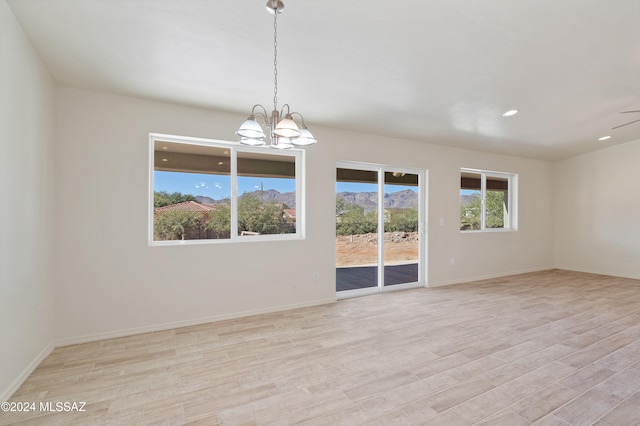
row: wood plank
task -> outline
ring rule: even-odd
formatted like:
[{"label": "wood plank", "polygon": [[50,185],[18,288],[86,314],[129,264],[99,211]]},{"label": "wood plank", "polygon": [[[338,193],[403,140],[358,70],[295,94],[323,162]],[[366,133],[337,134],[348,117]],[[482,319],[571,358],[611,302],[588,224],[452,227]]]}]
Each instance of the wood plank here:
[{"label": "wood plank", "polygon": [[[0,412],[0,425],[143,424],[263,425],[392,424],[456,425],[495,424],[525,425],[640,424],[640,280],[552,270],[429,289],[422,288],[345,300],[331,304],[57,348],[25,381],[9,402],[34,402],[38,410],[27,412]],[[39,409],[40,402],[87,402],[85,412],[48,412]]]}]

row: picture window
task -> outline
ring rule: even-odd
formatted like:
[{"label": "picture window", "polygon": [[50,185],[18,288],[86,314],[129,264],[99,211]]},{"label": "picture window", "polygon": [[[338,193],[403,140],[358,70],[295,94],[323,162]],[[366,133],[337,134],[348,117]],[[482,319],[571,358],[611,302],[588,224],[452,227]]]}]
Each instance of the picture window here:
[{"label": "picture window", "polygon": [[150,138],[151,176],[150,243],[155,244],[166,244],[190,242],[215,242],[249,240],[297,239],[303,237],[301,194],[301,173],[304,151],[298,150],[279,151],[261,147],[247,147],[228,142],[152,134]]},{"label": "picture window", "polygon": [[462,169],[460,177],[460,231],[481,231],[516,230],[516,217],[514,213],[517,176],[509,173],[495,172],[471,169]]}]

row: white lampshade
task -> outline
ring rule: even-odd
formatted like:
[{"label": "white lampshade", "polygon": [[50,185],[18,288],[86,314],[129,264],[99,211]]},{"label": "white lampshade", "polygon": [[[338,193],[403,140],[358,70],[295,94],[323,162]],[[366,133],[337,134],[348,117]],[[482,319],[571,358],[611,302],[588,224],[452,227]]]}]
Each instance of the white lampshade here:
[{"label": "white lampshade", "polygon": [[300,131],[300,136],[291,140],[292,145],[302,146],[306,146],[311,145],[317,143],[316,139],[313,136],[309,130],[305,127],[303,127]]},{"label": "white lampshade", "polygon": [[259,139],[263,139],[265,136],[264,132],[260,124],[255,120],[255,116],[251,115],[240,127],[236,134],[244,138]]},{"label": "white lampshade", "polygon": [[242,137],[240,140],[240,143],[245,145],[254,146],[260,146],[265,144],[265,143],[264,139],[258,139]]},{"label": "white lampshade", "polygon": [[287,138],[294,138],[300,136],[300,131],[298,127],[291,117],[291,114],[287,114],[284,119],[280,120],[277,125],[273,132],[275,135]]},{"label": "white lampshade", "polygon": [[276,137],[270,146],[271,148],[280,149],[289,149],[293,148],[293,145],[290,138],[282,137]]}]

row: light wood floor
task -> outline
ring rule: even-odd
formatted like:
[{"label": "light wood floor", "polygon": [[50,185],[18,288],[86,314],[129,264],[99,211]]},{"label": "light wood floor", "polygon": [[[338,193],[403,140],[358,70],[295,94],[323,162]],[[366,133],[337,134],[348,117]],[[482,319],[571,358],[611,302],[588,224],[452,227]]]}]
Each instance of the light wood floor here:
[{"label": "light wood floor", "polygon": [[99,424],[290,425],[510,425],[640,425],[640,281],[555,270],[438,288],[409,290],[341,301],[334,304],[59,348],[52,353],[13,396],[12,401],[87,402],[85,413],[0,413],[0,424],[43,425]]}]

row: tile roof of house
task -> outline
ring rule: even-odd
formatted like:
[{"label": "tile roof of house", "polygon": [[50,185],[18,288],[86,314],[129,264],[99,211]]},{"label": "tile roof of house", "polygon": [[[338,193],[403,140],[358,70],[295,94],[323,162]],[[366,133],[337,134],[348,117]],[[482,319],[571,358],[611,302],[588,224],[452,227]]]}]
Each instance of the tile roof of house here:
[{"label": "tile roof of house", "polygon": [[158,213],[178,210],[200,212],[207,212],[212,211],[216,209],[216,205],[209,204],[199,203],[195,201],[187,201],[179,203],[160,207],[154,209],[154,213]]}]

